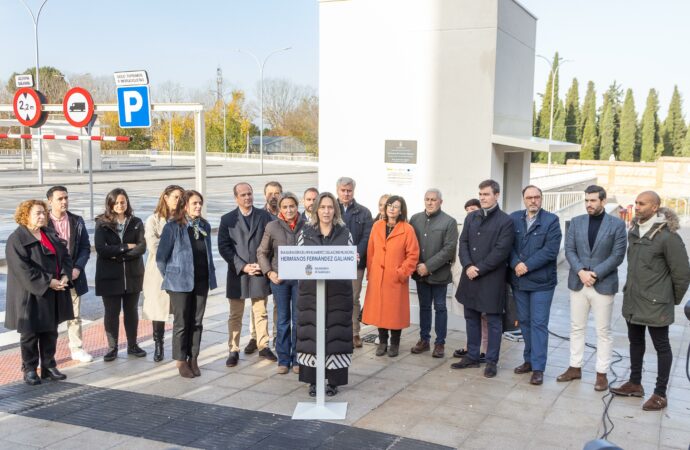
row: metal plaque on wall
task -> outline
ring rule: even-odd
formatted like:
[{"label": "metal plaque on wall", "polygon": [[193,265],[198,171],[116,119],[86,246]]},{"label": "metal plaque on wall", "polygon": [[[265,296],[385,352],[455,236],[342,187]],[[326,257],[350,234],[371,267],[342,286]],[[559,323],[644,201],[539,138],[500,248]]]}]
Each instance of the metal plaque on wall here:
[{"label": "metal plaque on wall", "polygon": [[390,164],[417,164],[417,140],[385,140],[385,163]]}]

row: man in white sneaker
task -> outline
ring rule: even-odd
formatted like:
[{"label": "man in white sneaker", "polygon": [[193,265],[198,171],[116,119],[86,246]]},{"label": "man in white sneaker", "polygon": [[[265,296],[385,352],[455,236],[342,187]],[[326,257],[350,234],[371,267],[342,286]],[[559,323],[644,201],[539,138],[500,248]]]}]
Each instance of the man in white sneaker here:
[{"label": "man in white sneaker", "polygon": [[67,322],[70,349],[72,359],[81,362],[91,362],[93,359],[91,355],[83,349],[82,338],[82,320],[80,314],[81,297],[88,292],[88,285],[84,269],[89,258],[91,252],[89,237],[82,217],[69,212],[69,200],[67,188],[63,186],[53,186],[47,192],[47,198],[50,208],[49,220],[47,226],[54,229],[60,238],[64,240],[73,262],[73,269],[71,277],[73,286],[71,293],[74,315],[74,319]]}]

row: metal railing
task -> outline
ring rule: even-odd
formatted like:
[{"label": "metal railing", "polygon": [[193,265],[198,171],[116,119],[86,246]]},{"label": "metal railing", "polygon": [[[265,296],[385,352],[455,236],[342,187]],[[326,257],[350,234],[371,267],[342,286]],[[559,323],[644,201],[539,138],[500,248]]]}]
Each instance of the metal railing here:
[{"label": "metal railing", "polygon": [[553,213],[557,213],[574,205],[584,202],[585,195],[583,191],[569,191],[565,192],[547,192],[543,193],[542,208]]}]

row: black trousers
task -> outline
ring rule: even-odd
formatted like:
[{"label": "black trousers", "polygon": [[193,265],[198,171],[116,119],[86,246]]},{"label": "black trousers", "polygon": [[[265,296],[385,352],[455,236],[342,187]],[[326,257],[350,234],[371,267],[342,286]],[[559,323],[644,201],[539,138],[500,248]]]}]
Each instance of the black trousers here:
[{"label": "black trousers", "polygon": [[55,355],[58,335],[57,329],[43,332],[20,333],[20,343],[22,359],[22,369],[24,372],[38,369],[40,360],[40,366],[45,369],[56,367]]},{"label": "black trousers", "polygon": [[174,317],[173,325],[172,342],[173,359],[179,361],[184,361],[190,358],[196,358],[200,350],[200,345],[203,327],[203,320],[207,299],[207,295],[199,295],[192,292],[177,292],[167,291],[170,297],[170,301],[171,311]]},{"label": "black trousers", "polygon": [[103,296],[104,310],[104,325],[109,347],[114,348],[118,346],[119,332],[119,320],[120,312],[123,311],[124,317],[124,324],[128,345],[133,345],[137,343],[138,311],[139,293],[133,293],[114,296]]},{"label": "black trousers", "polygon": [[400,341],[401,334],[401,330],[391,330],[383,328],[378,328],[379,338],[379,343],[388,343],[389,335],[390,330],[390,343],[394,345],[399,345]]},{"label": "black trousers", "polygon": [[658,327],[639,325],[627,322],[630,347],[631,369],[630,382],[636,384],[641,384],[644,353],[646,348],[645,335],[645,329],[647,328],[652,339],[653,344],[656,351],[658,363],[656,386],[653,392],[660,396],[665,397],[671,369],[673,356],[669,340],[669,326]]},{"label": "black trousers", "polygon": [[[348,368],[343,368],[339,369],[326,369],[325,372],[327,383],[333,386],[340,386],[348,384]],[[300,365],[299,368],[300,369],[298,378],[300,382],[312,384],[317,384],[317,379],[316,368],[307,366]]]}]

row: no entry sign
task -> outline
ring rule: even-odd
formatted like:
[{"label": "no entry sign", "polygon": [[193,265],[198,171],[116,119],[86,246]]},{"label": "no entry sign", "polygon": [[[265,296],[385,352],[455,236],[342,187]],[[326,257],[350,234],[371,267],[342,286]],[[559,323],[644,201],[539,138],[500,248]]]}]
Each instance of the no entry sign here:
[{"label": "no entry sign", "polygon": [[24,126],[36,128],[42,126],[45,122],[47,118],[47,113],[42,112],[42,107],[45,102],[45,97],[40,92],[33,89],[24,87],[17,90],[14,97],[13,104],[13,108],[16,119]]},{"label": "no entry sign", "polygon": [[74,87],[65,94],[63,101],[63,112],[66,119],[72,126],[79,128],[85,127],[92,119],[94,112],[94,103],[92,98],[88,91],[80,87]]}]

